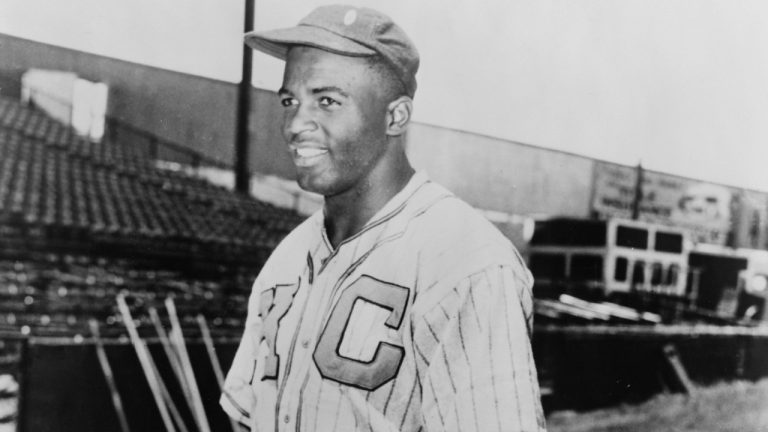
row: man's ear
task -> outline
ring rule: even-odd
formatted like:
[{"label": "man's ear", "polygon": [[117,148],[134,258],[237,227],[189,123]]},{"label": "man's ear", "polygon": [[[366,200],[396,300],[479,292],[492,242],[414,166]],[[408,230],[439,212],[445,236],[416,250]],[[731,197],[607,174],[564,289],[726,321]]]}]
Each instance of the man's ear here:
[{"label": "man's ear", "polygon": [[387,110],[387,125],[386,132],[388,136],[398,136],[404,134],[410,121],[413,107],[413,102],[411,98],[407,96],[400,96],[400,97],[389,103]]}]

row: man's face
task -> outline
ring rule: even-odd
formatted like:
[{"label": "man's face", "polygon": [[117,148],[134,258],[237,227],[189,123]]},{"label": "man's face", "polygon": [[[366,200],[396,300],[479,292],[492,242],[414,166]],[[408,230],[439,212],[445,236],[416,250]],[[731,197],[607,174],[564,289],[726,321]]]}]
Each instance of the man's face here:
[{"label": "man's face", "polygon": [[281,103],[284,108],[283,133],[297,170],[297,181],[303,189],[330,197],[364,186],[370,173],[386,154],[386,122],[387,102],[380,94],[380,76],[370,69],[363,58],[341,56],[310,47],[297,46],[290,49],[287,59],[282,87],[279,92]]}]

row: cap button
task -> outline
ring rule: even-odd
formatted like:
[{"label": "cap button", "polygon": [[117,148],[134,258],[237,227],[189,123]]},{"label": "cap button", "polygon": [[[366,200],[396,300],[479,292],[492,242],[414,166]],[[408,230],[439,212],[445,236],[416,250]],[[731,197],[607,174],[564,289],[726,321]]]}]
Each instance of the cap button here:
[{"label": "cap button", "polygon": [[356,21],[357,17],[357,11],[353,9],[350,9],[345,15],[343,21],[344,25],[348,26],[352,24]]}]

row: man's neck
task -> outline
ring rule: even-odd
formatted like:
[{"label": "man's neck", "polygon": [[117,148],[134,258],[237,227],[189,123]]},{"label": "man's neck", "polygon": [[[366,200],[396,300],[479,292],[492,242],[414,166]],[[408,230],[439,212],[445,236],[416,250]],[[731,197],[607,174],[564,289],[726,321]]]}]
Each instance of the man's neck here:
[{"label": "man's neck", "polygon": [[382,180],[370,179],[368,183],[359,188],[337,196],[326,197],[324,210],[325,216],[325,226],[329,241],[335,249],[341,242],[359,232],[372,217],[380,210],[398,193],[407,185],[414,173],[413,169],[409,164],[405,164]]}]

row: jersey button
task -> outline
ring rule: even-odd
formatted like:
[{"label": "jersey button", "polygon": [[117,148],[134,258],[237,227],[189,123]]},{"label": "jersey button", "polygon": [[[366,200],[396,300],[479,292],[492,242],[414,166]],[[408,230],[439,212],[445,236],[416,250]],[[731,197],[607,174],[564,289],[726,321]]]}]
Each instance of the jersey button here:
[{"label": "jersey button", "polygon": [[301,342],[301,346],[304,348],[308,348],[309,346],[309,341],[310,340],[306,339]]},{"label": "jersey button", "polygon": [[284,423],[286,423],[286,424],[290,422],[290,417],[289,415],[285,415],[283,418]]}]

